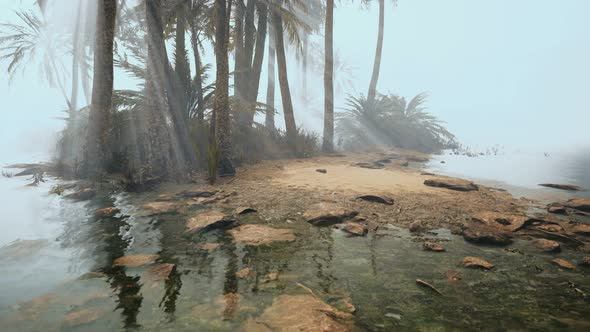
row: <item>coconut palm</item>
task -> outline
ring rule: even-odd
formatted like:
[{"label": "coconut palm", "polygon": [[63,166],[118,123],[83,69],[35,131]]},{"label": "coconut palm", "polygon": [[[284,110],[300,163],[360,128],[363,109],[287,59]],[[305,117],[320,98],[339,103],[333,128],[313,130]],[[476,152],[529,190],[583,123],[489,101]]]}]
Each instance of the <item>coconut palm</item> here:
[{"label": "coconut palm", "polygon": [[[367,99],[372,100],[376,98],[377,92],[377,85],[379,77],[382,56],[384,35],[385,13],[385,0],[379,0],[379,8],[378,31],[377,44],[376,49],[373,68],[372,75],[370,83],[368,92]],[[397,4],[397,0],[393,0],[394,5]]]},{"label": "coconut palm", "polygon": [[333,141],[334,131],[334,94],[333,71],[333,24],[334,0],[326,0],[325,33],[325,54],[324,77],[324,129],[322,150],[325,152],[332,152],[334,149]]}]

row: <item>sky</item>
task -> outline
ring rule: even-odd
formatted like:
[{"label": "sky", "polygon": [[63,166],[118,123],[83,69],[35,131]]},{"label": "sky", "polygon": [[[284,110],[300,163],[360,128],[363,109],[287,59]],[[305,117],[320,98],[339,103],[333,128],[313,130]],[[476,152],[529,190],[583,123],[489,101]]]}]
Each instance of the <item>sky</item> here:
[{"label": "sky", "polygon": [[[542,151],[556,151],[590,144],[588,101],[587,91],[590,86],[590,21],[586,18],[590,9],[590,1],[582,0],[551,1],[547,0],[445,0],[399,0],[397,7],[386,3],[386,20],[383,58],[378,90],[383,93],[394,93],[410,98],[421,92],[429,92],[428,110],[446,122],[462,143],[475,149],[483,149],[498,145],[511,149]],[[0,124],[0,137],[3,155],[17,154],[38,154],[50,149],[63,122],[56,118],[64,115],[65,105],[58,91],[47,86],[39,75],[34,64],[29,65],[26,72],[9,83],[5,71],[7,64],[0,65],[0,110],[3,120]],[[366,94],[371,74],[377,35],[377,5],[363,9],[358,3],[339,2],[335,15],[335,50],[345,69],[336,72],[337,95],[336,102],[337,111],[345,106],[345,98],[350,95]],[[308,74],[308,96],[304,101],[296,97],[295,108],[297,122],[307,128],[320,132],[322,127],[323,84],[321,66]],[[31,6],[32,0],[0,1],[0,21],[15,21],[14,8]],[[290,82],[295,95],[302,95],[302,73],[296,61],[292,58],[289,64]],[[117,75],[116,82],[117,87],[127,87],[133,83],[122,75]],[[321,37],[313,37],[317,44],[311,52],[317,55],[323,44]],[[210,50],[204,61],[214,61]],[[260,92],[259,101],[265,101],[265,91]],[[266,86],[266,76],[263,72],[262,88]]]}]

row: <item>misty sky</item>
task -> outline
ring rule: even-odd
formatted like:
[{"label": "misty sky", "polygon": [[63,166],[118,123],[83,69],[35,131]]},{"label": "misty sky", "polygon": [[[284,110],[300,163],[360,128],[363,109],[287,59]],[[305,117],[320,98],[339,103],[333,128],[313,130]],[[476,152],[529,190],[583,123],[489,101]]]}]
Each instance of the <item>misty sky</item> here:
[{"label": "misty sky", "polygon": [[[383,60],[378,90],[410,97],[424,91],[430,92],[429,110],[447,122],[449,127],[464,144],[482,149],[498,144],[510,149],[549,151],[590,144],[590,114],[587,109],[587,91],[590,86],[590,21],[586,18],[590,10],[590,1],[578,0],[549,1],[545,0],[502,0],[488,1],[466,0],[400,0],[396,9],[389,3],[386,8],[386,25]],[[3,117],[0,126],[0,138],[3,142],[2,153],[9,155],[18,151],[30,153],[46,150],[63,122],[54,118],[63,116],[62,110],[66,108],[58,91],[48,88],[32,64],[25,76],[18,76],[9,86],[3,62],[0,77],[0,108]],[[344,1],[335,12],[335,48],[347,71],[335,73],[342,88],[337,91],[336,107],[342,107],[347,94],[366,94],[371,73],[377,32],[377,5],[368,10]],[[322,72],[312,72],[309,76],[310,103],[296,102],[296,117],[298,122],[311,129],[319,130],[322,126]],[[18,8],[20,1],[1,1],[0,6],[0,21],[15,20],[11,10]],[[292,91],[301,88],[299,67],[292,61],[290,68]],[[116,77],[118,87],[130,84],[124,77]],[[316,38],[319,48],[323,46],[320,38]],[[259,100],[263,101],[266,92],[262,91]],[[22,0],[21,6],[34,2]],[[204,59],[213,62],[210,53]],[[260,87],[267,86],[264,78]],[[351,84],[344,84],[347,78]]]}]

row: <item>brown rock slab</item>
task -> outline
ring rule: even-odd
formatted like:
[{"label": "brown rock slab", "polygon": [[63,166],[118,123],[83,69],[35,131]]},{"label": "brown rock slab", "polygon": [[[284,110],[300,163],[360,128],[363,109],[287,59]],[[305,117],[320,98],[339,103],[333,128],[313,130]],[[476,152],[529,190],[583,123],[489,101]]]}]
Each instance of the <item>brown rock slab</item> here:
[{"label": "brown rock slab", "polygon": [[153,266],[149,269],[147,271],[147,277],[151,280],[155,281],[168,280],[174,271],[175,271],[176,267],[174,264],[166,263],[162,264],[158,264]]},{"label": "brown rock slab", "polygon": [[572,270],[577,268],[573,265],[573,264],[566,260],[558,258],[556,258],[552,260],[553,263],[564,269]]},{"label": "brown rock slab", "polygon": [[120,212],[121,211],[117,208],[111,207],[105,207],[107,208],[102,208],[95,211],[95,216],[98,218],[110,218],[114,216]]},{"label": "brown rock slab", "polygon": [[95,197],[96,196],[96,192],[94,189],[90,188],[85,188],[65,196],[63,197],[70,199],[78,201],[82,201],[89,200]]},{"label": "brown rock slab", "polygon": [[242,215],[259,212],[257,210],[251,207],[239,207],[234,210],[236,211],[234,211],[236,215]]},{"label": "brown rock slab", "polygon": [[269,244],[273,242],[290,242],[296,239],[294,232],[290,229],[278,229],[262,225],[248,224],[250,225],[243,225],[232,229],[228,231],[232,236],[236,242],[247,245],[256,246]]},{"label": "brown rock slab", "polygon": [[193,217],[189,218],[186,224],[186,232],[190,233],[197,232],[207,229],[213,228],[226,227],[236,222],[235,220],[227,216],[224,213],[214,210],[199,213]]},{"label": "brown rock slab", "polygon": [[584,189],[576,185],[564,184],[544,183],[543,184],[539,184],[539,186],[541,186],[556,189],[570,191],[580,191]]},{"label": "brown rock slab", "polygon": [[444,178],[439,178],[437,179],[428,179],[424,181],[424,185],[433,187],[442,188],[458,191],[468,192],[469,191],[476,191],[480,188],[472,182],[464,180],[458,179]]},{"label": "brown rock slab", "polygon": [[501,246],[510,244],[512,241],[511,234],[501,230],[501,229],[485,225],[486,224],[476,224],[472,223],[466,227],[463,231],[463,236],[466,241],[478,244],[482,244],[497,245]]},{"label": "brown rock slab", "polygon": [[567,213],[566,209],[563,205],[556,203],[552,203],[547,206],[547,210],[549,213],[560,214],[565,214]]},{"label": "brown rock slab", "polygon": [[171,214],[178,213],[179,205],[175,202],[151,202],[143,205],[142,208],[148,215],[167,214]]},{"label": "brown rock slab", "polygon": [[236,277],[241,279],[245,279],[255,274],[254,273],[251,269],[246,267],[235,273]]},{"label": "brown rock slab", "polygon": [[427,241],[423,243],[423,249],[427,251],[444,252],[445,250],[445,249],[441,244],[437,243],[429,242]]},{"label": "brown rock slab", "polygon": [[413,162],[428,162],[430,159],[426,157],[418,156],[410,156],[406,157],[407,160]]},{"label": "brown rock slab", "polygon": [[303,216],[306,221],[316,226],[329,226],[335,224],[340,223],[347,219],[355,217],[358,213],[358,212],[344,207],[340,205],[333,203],[325,202],[321,202],[311,206],[308,210],[304,212]]},{"label": "brown rock slab", "polygon": [[204,243],[199,246],[199,249],[206,251],[210,253],[211,253],[221,246],[221,244],[217,243]]},{"label": "brown rock slab", "polygon": [[254,325],[252,322],[246,332],[263,331],[319,331],[342,332],[351,330],[353,327],[353,315],[339,310],[323,302],[317,298],[311,295],[280,295],[273,300],[272,306],[266,309],[260,317],[256,319]]},{"label": "brown rock slab", "polygon": [[373,163],[362,162],[358,163],[352,165],[357,167],[369,169],[381,169],[385,167],[385,165],[381,163],[375,162]]},{"label": "brown rock slab", "polygon": [[538,239],[532,242],[535,246],[543,251],[548,252],[560,252],[561,248],[560,243],[552,240],[542,239]]},{"label": "brown rock slab", "polygon": [[522,214],[510,214],[488,211],[482,212],[472,215],[472,221],[490,226],[505,229],[510,231],[515,232],[533,223],[534,219]]},{"label": "brown rock slab", "polygon": [[572,199],[567,201],[564,205],[565,206],[569,208],[577,210],[586,212],[590,212],[590,198],[580,198],[576,199]]},{"label": "brown rock slab", "polygon": [[494,265],[480,258],[468,256],[463,259],[462,265],[465,267],[470,268],[478,268],[486,270],[490,270],[495,267],[494,266]]},{"label": "brown rock slab", "polygon": [[590,225],[582,224],[578,224],[580,225],[577,225],[572,228],[572,232],[576,233],[577,234],[586,236],[590,236]]},{"label": "brown rock slab", "polygon": [[131,267],[139,267],[147,265],[152,264],[159,258],[159,255],[129,255],[120,257],[114,261],[113,266]]},{"label": "brown rock slab", "polygon": [[368,194],[360,196],[357,198],[359,199],[371,202],[383,204],[388,205],[393,205],[394,201],[391,197],[383,195],[373,194]]},{"label": "brown rock slab", "polygon": [[65,326],[72,327],[88,324],[93,322],[97,320],[101,316],[102,312],[98,310],[86,309],[87,310],[82,310],[71,312],[66,316],[63,322]]},{"label": "brown rock slab", "polygon": [[349,234],[356,236],[363,236],[367,234],[368,230],[366,226],[366,225],[356,222],[348,222],[344,225],[343,230]]}]

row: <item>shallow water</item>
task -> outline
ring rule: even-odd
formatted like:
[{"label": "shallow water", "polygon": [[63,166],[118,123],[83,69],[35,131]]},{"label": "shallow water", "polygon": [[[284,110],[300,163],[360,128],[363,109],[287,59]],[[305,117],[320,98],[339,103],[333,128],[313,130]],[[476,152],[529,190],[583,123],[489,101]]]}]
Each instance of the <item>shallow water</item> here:
[{"label": "shallow water", "polygon": [[[223,231],[215,230],[199,235],[188,236],[183,232],[186,215],[168,215],[157,217],[136,217],[134,206],[150,196],[126,195],[106,195],[88,203],[72,203],[58,199],[50,210],[63,217],[61,234],[43,237],[47,241],[40,249],[27,243],[17,260],[9,261],[14,253],[4,250],[0,280],[3,294],[0,321],[5,331],[44,331],[63,330],[106,331],[122,329],[141,330],[231,331],[237,329],[250,317],[256,317],[272,304],[272,299],[280,294],[308,294],[301,284],[332,305],[344,310],[344,299],[348,298],[356,308],[355,321],[362,330],[377,331],[401,330],[441,331],[464,330],[553,330],[567,328],[584,330],[590,322],[590,271],[582,268],[572,272],[562,271],[550,263],[553,255],[539,253],[528,241],[518,240],[509,250],[471,245],[446,230],[415,236],[393,226],[383,227],[376,234],[361,238],[349,238],[337,229],[314,227],[300,220],[293,222],[271,221],[271,227],[293,228],[298,236],[296,242],[257,247],[234,244]],[[160,262],[176,264],[176,270],[167,281],[152,281],[146,268],[119,268],[111,265],[116,258],[130,254],[160,254]],[[462,268],[459,263],[466,255],[482,257],[496,265],[494,270],[487,272]],[[115,218],[97,220],[82,210],[110,204],[120,207],[123,212]],[[420,248],[424,237],[441,242],[448,250],[444,253],[425,252]],[[68,324],[66,315],[80,312],[90,321],[84,324]],[[222,246],[210,254],[198,249],[198,244],[217,241]],[[442,292],[442,296],[416,285],[415,278],[426,280]],[[245,267],[252,269],[257,277],[245,280],[236,278],[235,273]],[[462,280],[450,283],[443,274],[450,269],[462,273]],[[557,256],[577,262],[583,255],[570,249]],[[237,308],[226,308],[224,298],[239,293]],[[49,278],[35,262],[51,267],[60,278]],[[242,223],[267,223],[254,214],[240,219]],[[89,271],[103,272],[105,276],[80,280],[80,276]],[[280,272],[278,281],[264,282],[264,276],[272,272]],[[43,286],[23,294],[14,290],[26,288],[35,283]],[[77,215],[63,213],[71,209],[81,212]],[[51,255],[53,247],[58,248],[59,255]],[[195,206],[187,215],[195,214],[199,209]]]}]

